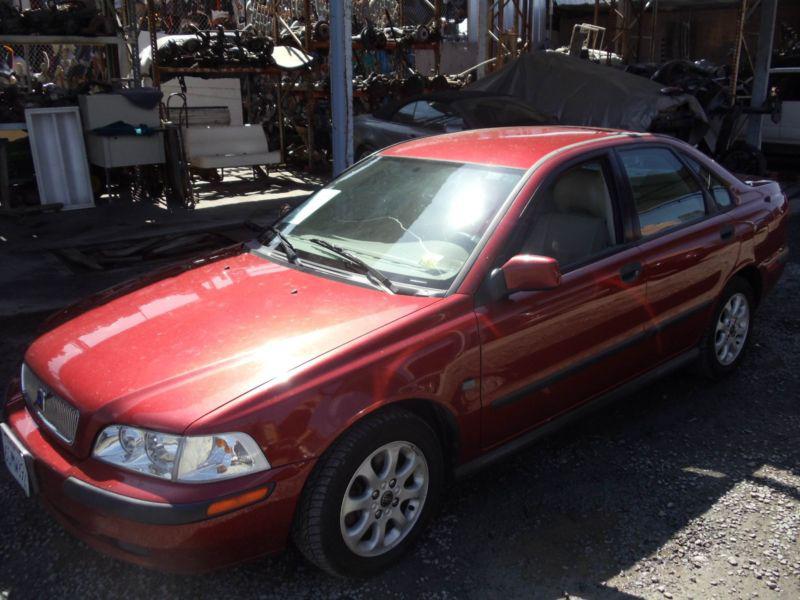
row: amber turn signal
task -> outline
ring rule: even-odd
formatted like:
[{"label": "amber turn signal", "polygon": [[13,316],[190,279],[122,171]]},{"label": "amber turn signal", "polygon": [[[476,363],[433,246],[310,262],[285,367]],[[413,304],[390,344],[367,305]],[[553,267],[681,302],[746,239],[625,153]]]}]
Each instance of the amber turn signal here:
[{"label": "amber turn signal", "polygon": [[272,488],[269,486],[248,491],[242,494],[217,501],[208,506],[207,513],[208,516],[213,516],[228,512],[248,505],[264,499],[268,496]]}]

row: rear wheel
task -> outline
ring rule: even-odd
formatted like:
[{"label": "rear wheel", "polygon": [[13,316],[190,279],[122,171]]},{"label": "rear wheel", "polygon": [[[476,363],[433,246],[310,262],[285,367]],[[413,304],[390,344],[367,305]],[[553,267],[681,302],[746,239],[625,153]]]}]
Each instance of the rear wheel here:
[{"label": "rear wheel", "polygon": [[740,363],[749,344],[752,331],[752,320],[754,304],[754,293],[749,283],[742,278],[737,277],[731,281],[724,291],[711,323],[702,343],[700,361],[702,371],[711,378],[718,379],[732,372]]},{"label": "rear wheel", "polygon": [[442,452],[437,436],[426,422],[413,414],[402,410],[390,409],[365,419],[343,435],[321,458],[305,486],[295,517],[294,534],[295,544],[310,561],[330,573],[342,576],[368,575],[389,566],[410,548],[437,508],[441,495],[444,471]]}]

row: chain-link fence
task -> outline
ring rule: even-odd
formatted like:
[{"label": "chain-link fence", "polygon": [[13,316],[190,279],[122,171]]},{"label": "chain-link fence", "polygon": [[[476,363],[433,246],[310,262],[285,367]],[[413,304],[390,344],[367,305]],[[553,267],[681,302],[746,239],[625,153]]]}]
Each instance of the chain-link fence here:
[{"label": "chain-link fence", "polygon": [[[104,46],[73,44],[3,44],[0,48],[0,62],[12,70],[17,81],[29,88],[38,84],[53,84],[62,89],[75,90],[88,83],[97,82],[107,82],[109,78],[109,64],[108,47]],[[114,46],[110,52],[116,52]]]},{"label": "chain-link fence", "polygon": [[[116,37],[119,24],[125,22],[124,15],[118,14],[109,0],[96,0],[93,4],[70,3],[52,4],[39,0],[12,3],[0,1],[0,61],[4,77],[13,77],[24,89],[38,89],[39,85],[51,84],[66,91],[78,91],[95,84],[108,82],[112,78],[127,77],[129,62],[125,53],[117,54],[120,38]],[[44,37],[49,38],[50,43],[44,43]]]}]

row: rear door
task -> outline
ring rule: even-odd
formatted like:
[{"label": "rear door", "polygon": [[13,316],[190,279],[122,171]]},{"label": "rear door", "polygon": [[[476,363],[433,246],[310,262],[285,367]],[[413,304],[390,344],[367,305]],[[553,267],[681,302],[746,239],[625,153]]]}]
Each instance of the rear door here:
[{"label": "rear door", "polygon": [[690,165],[685,154],[671,146],[648,144],[622,148],[617,151],[622,171],[627,178],[629,201],[634,208],[635,226],[647,281],[647,300],[650,317],[646,327],[650,346],[648,352],[665,361],[697,344],[706,325],[715,301],[738,256],[737,233],[726,212],[733,206],[730,195],[718,179],[710,180],[706,185]]},{"label": "rear door", "polygon": [[563,271],[562,282],[556,289],[531,292],[518,292],[502,298],[480,300],[476,309],[482,345],[483,446],[490,447],[551,419],[602,392],[616,386],[640,372],[649,360],[642,352],[642,334],[647,315],[639,250],[626,243],[613,170],[607,153],[603,152],[565,166],[538,190],[497,266],[515,254],[537,254],[557,258]]}]

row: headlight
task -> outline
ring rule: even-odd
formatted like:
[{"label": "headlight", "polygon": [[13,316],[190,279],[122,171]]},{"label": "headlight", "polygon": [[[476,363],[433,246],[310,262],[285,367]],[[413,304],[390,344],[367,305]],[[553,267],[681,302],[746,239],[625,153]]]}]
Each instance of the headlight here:
[{"label": "headlight", "polygon": [[241,476],[270,469],[270,464],[254,440],[244,433],[228,433],[205,436],[179,436],[120,425],[112,425],[104,429],[99,435],[94,448],[93,456],[105,462],[140,473],[169,480],[185,482],[207,482]]}]

